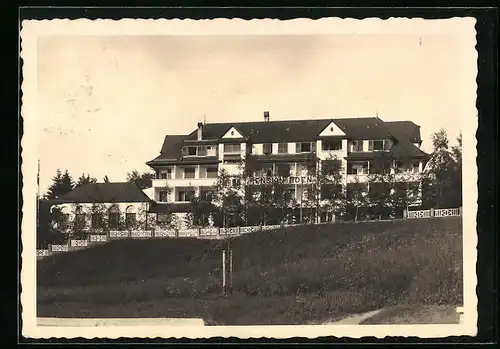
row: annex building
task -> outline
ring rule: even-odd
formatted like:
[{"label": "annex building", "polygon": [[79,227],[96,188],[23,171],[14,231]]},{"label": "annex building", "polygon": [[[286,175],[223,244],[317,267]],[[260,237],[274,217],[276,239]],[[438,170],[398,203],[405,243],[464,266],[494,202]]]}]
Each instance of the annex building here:
[{"label": "annex building", "polygon": [[429,155],[420,149],[422,142],[419,126],[410,121],[387,122],[377,117],[272,121],[268,112],[264,112],[263,120],[254,122],[198,123],[191,133],[184,135],[166,135],[158,156],[146,163],[156,172],[151,187],[144,192],[156,203],[152,212],[159,214],[169,211],[181,214],[188,212],[190,200],[195,196],[203,197],[216,191],[216,179],[223,169],[228,175],[234,176],[235,186],[242,169],[242,164],[250,154],[261,165],[244,185],[255,185],[275,180],[279,177],[287,187],[290,197],[301,205],[310,199],[310,188],[314,179],[312,174],[323,160],[333,159],[340,162],[343,169],[342,180],[345,187],[366,181],[370,172],[370,167],[377,154],[385,152],[399,158],[407,159],[398,172],[404,174],[404,181],[412,181],[411,175],[422,172],[428,159]]}]

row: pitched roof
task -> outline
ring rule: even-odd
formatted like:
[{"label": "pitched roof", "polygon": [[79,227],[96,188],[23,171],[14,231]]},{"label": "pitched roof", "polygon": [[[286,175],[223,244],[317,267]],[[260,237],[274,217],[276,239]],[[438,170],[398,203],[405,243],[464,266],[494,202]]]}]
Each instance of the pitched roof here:
[{"label": "pitched roof", "polygon": [[123,183],[117,182],[119,183],[91,183],[78,187],[67,193],[51,201],[53,204],[66,203],[110,203],[133,202],[149,202],[150,200],[146,194],[134,184],[127,182]]},{"label": "pitched roof", "polygon": [[411,121],[391,121],[389,122],[384,122],[386,129],[398,139],[406,139],[413,143],[421,143],[420,127]]},{"label": "pitched roof", "polygon": [[[423,156],[427,155],[412,143],[421,143],[420,127],[410,121],[400,121],[386,122],[377,117],[362,117],[358,118],[316,119],[245,122],[203,124],[203,139],[221,142],[221,137],[233,127],[243,135],[244,141],[251,143],[269,143],[311,141],[320,138],[319,135],[332,121],[346,134],[347,138],[368,140],[392,138],[397,142],[393,150],[398,154],[412,156]],[[181,157],[181,147],[183,141],[197,142],[197,129],[185,136],[178,135],[165,137],[160,156],[146,163],[150,165],[178,161]]]},{"label": "pitched roof", "polygon": [[375,139],[384,139],[392,136],[384,126],[384,121],[377,117],[366,117],[364,118],[356,118],[334,119],[335,124],[350,138],[370,140]]},{"label": "pitched roof", "polygon": [[[233,127],[241,133],[246,140],[256,143],[277,142],[286,141],[290,142],[297,141],[309,141],[315,139],[322,130],[328,126],[332,119],[312,119],[307,120],[293,120],[271,121],[247,122],[223,123],[211,123],[203,125],[203,138],[217,140]],[[195,140],[197,136],[197,131],[195,130],[187,136],[186,140]]]},{"label": "pitched roof", "polygon": [[186,135],[166,135],[160,151],[160,155],[152,160],[147,162],[148,165],[169,160],[174,161],[178,159],[181,155],[181,146],[183,141],[186,137]]}]

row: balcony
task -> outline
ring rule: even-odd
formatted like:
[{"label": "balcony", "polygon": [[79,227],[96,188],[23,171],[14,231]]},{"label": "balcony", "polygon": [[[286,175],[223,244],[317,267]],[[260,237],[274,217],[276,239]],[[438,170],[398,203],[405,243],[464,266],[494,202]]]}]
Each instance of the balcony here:
[{"label": "balcony", "polygon": [[[419,173],[417,173],[406,171],[408,172],[403,172],[394,174],[393,180],[396,181],[407,182],[411,182],[418,181],[419,179]],[[365,173],[361,174],[348,174],[347,177],[347,183],[354,183],[358,182],[363,183],[368,181],[369,179],[369,175]]]},{"label": "balcony", "polygon": [[177,178],[173,179],[152,179],[152,187],[159,188],[167,186],[170,187],[176,187],[183,186],[181,187],[198,186],[211,186],[215,185],[217,178]]}]

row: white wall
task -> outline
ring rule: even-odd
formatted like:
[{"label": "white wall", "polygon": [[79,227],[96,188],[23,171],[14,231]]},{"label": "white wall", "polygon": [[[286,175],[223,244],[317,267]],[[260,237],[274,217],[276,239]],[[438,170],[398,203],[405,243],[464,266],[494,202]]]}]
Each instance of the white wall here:
[{"label": "white wall", "polygon": [[[128,207],[133,207],[133,212],[137,213],[137,220],[144,220],[146,217],[147,211],[149,208],[149,203],[127,202],[123,202],[121,203],[103,203],[97,205],[102,205],[104,210],[103,214],[107,214],[107,210],[108,210],[114,205],[118,206],[121,214],[124,215]],[[75,215],[75,210],[77,206],[81,207],[83,213],[87,214],[86,224],[86,228],[89,229],[91,228],[91,218],[92,208],[94,204],[90,203],[72,204],[74,203],[63,203],[65,204],[53,205],[51,208],[51,212],[54,207],[60,208],[64,214],[69,214],[69,222],[73,222]]]}]

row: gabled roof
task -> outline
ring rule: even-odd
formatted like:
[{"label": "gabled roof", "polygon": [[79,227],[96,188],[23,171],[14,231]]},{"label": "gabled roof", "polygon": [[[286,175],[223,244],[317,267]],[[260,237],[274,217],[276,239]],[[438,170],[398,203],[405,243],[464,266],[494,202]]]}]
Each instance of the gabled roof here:
[{"label": "gabled roof", "polygon": [[160,155],[152,160],[147,162],[148,165],[170,160],[171,161],[177,161],[181,155],[181,148],[183,140],[186,138],[186,135],[167,135],[164,139],[161,150],[160,151]]},{"label": "gabled roof", "polygon": [[406,139],[412,143],[421,143],[420,127],[411,121],[391,121],[389,122],[384,122],[386,129],[398,139]]},{"label": "gabled roof", "polygon": [[333,120],[339,127],[346,134],[348,138],[369,140],[378,139],[383,139],[390,138],[392,136],[384,126],[384,121],[377,117],[366,117],[364,118],[355,118],[335,119]]},{"label": "gabled roof", "polygon": [[[287,142],[310,141],[316,138],[322,130],[328,126],[332,119],[310,119],[308,120],[294,120],[272,121],[246,122],[224,123],[211,123],[203,125],[203,138],[218,140],[228,131],[233,127],[241,133],[246,140],[256,143],[277,142]],[[197,136],[197,131],[195,130],[185,138],[188,140],[195,140]]]},{"label": "gabled roof", "polygon": [[[359,139],[368,140],[392,138],[395,142],[394,153],[410,156],[428,156],[412,143],[421,143],[419,126],[410,121],[401,121],[385,122],[378,117],[372,117],[324,119],[290,120],[223,123],[215,123],[203,124],[203,140],[211,140],[215,143],[236,141],[231,139],[220,139],[233,127],[242,134],[244,142],[253,143],[305,142],[320,139],[319,134],[333,121],[346,135],[347,139]],[[185,136],[167,136],[164,141],[160,156],[146,163],[150,165],[177,162],[181,159],[181,146],[184,141],[197,142],[197,137],[197,129]]]},{"label": "gabled roof", "polygon": [[150,200],[146,194],[134,184],[126,182],[122,183],[118,182],[119,183],[91,183],[78,187],[67,193],[51,201],[52,204],[71,203],[111,203],[134,202],[149,202]]}]

